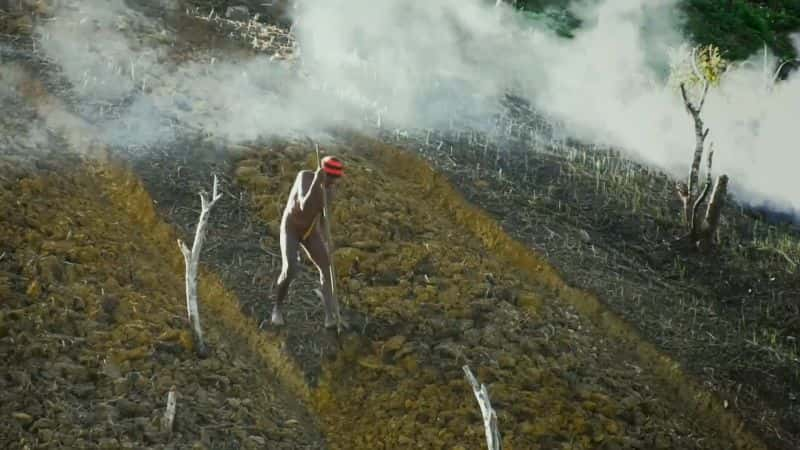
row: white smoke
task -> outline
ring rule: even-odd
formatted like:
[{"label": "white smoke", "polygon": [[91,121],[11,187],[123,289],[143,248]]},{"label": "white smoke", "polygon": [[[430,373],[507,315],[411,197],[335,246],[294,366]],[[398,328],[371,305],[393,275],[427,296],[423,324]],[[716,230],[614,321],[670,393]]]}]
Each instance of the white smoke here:
[{"label": "white smoke", "polygon": [[[234,140],[248,140],[267,135],[317,131],[330,126],[359,126],[366,115],[379,111],[385,122],[401,127],[434,127],[448,123],[457,112],[480,120],[498,111],[497,98],[512,86],[542,112],[564,121],[576,137],[613,144],[641,161],[683,177],[688,170],[694,142],[692,120],[684,110],[679,93],[665,84],[666,49],[683,43],[675,13],[677,0],[605,0],[573,2],[573,10],[585,23],[569,40],[524,19],[507,6],[495,7],[493,0],[442,0],[434,2],[410,2],[406,0],[297,0],[291,13],[306,75],[261,57],[192,62],[176,66],[168,62],[169,45],[153,40],[136,43],[125,33],[135,27],[157,35],[146,19],[132,13],[121,0],[83,0],[41,27],[43,49],[87,99],[99,104],[125,98],[131,104],[118,119],[105,123],[107,139],[121,144],[146,144],[171,137],[174,121]],[[780,208],[800,210],[800,178],[792,173],[800,163],[794,128],[800,113],[800,77],[795,75],[767,90],[759,53],[750,65],[734,69],[708,97],[703,115],[715,148],[715,172],[730,174],[732,192],[752,202],[771,201]],[[120,15],[139,18],[120,22]]]}]

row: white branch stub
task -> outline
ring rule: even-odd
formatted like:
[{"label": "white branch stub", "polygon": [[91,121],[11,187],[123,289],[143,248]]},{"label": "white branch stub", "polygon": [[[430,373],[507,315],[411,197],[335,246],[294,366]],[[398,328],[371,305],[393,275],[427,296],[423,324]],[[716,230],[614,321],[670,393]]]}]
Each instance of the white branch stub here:
[{"label": "white branch stub", "polygon": [[488,450],[502,450],[502,443],[498,427],[496,414],[491,405],[489,395],[485,385],[479,383],[470,370],[469,366],[465,365],[462,368],[468,381],[470,384],[480,407],[483,419]]},{"label": "white branch stub", "polygon": [[173,384],[168,394],[167,404],[164,415],[162,419],[162,431],[169,433],[173,432],[173,427],[176,411],[176,388]]},{"label": "white branch stub", "polygon": [[178,245],[184,257],[186,270],[185,274],[186,282],[186,297],[188,317],[192,328],[197,346],[197,350],[200,355],[205,354],[205,345],[200,324],[199,311],[197,297],[197,276],[200,254],[205,239],[206,231],[206,227],[211,209],[214,205],[222,196],[218,191],[218,180],[215,174],[213,183],[212,196],[210,201],[205,192],[200,192],[201,202],[201,211],[196,230],[193,245],[191,251],[182,240],[178,239]]}]

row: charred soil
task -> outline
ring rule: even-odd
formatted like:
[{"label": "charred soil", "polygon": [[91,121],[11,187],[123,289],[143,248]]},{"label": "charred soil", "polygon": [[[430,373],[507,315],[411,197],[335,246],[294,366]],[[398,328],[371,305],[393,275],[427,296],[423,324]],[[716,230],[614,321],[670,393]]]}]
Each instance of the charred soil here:
[{"label": "charred soil", "polygon": [[512,143],[500,149],[475,145],[466,132],[460,140],[451,135],[447,145],[438,146],[439,136],[430,137],[431,145],[412,143],[471,202],[484,208],[513,236],[545,256],[571,284],[596,293],[606,306],[630,323],[647,339],[677,360],[764,435],[771,447],[791,449],[800,445],[800,405],[800,362],[797,344],[800,323],[798,269],[800,258],[800,229],[764,222],[764,218],[746,212],[732,196],[726,203],[717,245],[709,255],[691,251],[677,239],[684,233],[680,220],[680,205],[673,180],[661,173],[639,166],[615,152],[597,151],[573,142],[566,150],[543,146],[538,149],[519,148]]}]

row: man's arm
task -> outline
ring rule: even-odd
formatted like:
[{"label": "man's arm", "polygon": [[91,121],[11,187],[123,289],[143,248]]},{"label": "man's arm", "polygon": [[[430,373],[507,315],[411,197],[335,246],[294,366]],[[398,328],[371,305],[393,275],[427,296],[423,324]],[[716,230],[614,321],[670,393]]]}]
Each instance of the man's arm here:
[{"label": "man's arm", "polygon": [[323,177],[319,168],[314,173],[314,177],[306,193],[303,191],[302,172],[299,176],[298,182],[300,183],[299,192],[300,204],[299,206],[301,211],[305,211],[306,207],[311,201],[312,197],[317,190],[320,186],[322,182]]}]

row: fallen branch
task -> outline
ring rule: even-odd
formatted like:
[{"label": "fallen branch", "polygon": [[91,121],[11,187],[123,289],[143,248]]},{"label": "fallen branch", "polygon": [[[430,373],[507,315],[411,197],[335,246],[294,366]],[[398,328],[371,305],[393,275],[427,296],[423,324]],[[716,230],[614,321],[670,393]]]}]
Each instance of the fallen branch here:
[{"label": "fallen branch", "polygon": [[479,383],[472,373],[468,366],[464,365],[462,368],[468,381],[470,384],[480,407],[483,418],[488,450],[502,450],[502,443],[498,429],[496,413],[491,406],[489,395],[485,385]]},{"label": "fallen branch", "polygon": [[203,357],[206,353],[206,348],[203,340],[200,322],[197,298],[197,274],[201,249],[205,239],[206,227],[210,211],[214,205],[222,196],[218,191],[218,178],[214,175],[212,198],[210,202],[205,192],[200,192],[201,202],[201,211],[196,231],[192,249],[190,250],[182,240],[178,239],[178,244],[184,256],[186,271],[186,296],[188,315],[197,347],[197,354]]}]

